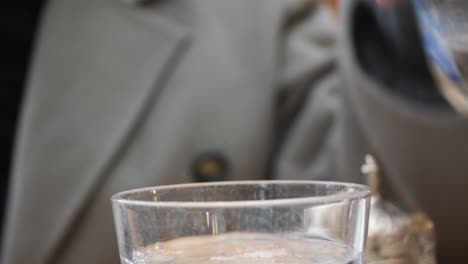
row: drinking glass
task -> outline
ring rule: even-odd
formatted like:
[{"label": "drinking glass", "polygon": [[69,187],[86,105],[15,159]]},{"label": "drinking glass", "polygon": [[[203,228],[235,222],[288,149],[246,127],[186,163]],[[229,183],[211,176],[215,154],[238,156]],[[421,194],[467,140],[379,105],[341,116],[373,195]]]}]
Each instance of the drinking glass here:
[{"label": "drinking glass", "polygon": [[362,263],[367,234],[370,194],[368,186],[346,183],[302,181],[248,181],[244,182],[201,183],[154,187],[128,191],[117,194],[112,197],[113,209],[119,249],[122,264],[186,263],[234,264],[238,263],[247,264],[277,263],[292,264],[337,264]]},{"label": "drinking glass", "polygon": [[467,116],[468,116],[468,1],[464,0],[412,0],[418,20],[424,46],[430,66],[439,84],[440,90],[458,111]]}]

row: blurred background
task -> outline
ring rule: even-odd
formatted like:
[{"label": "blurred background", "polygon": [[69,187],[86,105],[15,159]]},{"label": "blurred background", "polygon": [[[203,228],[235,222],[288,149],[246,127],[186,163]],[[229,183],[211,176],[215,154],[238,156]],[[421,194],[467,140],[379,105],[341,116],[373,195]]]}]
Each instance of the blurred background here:
[{"label": "blurred background", "polygon": [[433,221],[436,235],[436,250],[439,263],[468,263],[468,240],[463,231],[468,219],[468,199],[466,195],[468,161],[468,122],[463,116],[465,107],[462,59],[458,61],[446,46],[449,41],[440,39],[440,10],[457,9],[457,17],[467,17],[462,3],[458,9],[454,1],[413,1],[337,0],[80,0],[32,1],[28,4],[8,0],[1,5],[0,28],[0,183],[1,263],[21,264],[26,263],[119,263],[109,198],[112,194],[128,189],[167,184],[236,180],[282,179],[322,180],[369,183],[361,168],[367,155],[371,155],[378,169],[381,197],[407,213],[421,212]]}]

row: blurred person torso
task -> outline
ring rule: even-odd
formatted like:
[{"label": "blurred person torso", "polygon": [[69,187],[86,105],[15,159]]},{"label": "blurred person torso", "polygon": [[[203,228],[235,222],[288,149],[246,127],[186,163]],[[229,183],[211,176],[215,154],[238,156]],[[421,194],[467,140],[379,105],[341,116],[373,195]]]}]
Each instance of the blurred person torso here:
[{"label": "blurred person torso", "polygon": [[[376,22],[376,12],[369,0],[348,0],[342,4],[342,27],[339,31],[329,11],[314,1],[298,0],[174,0],[168,1],[80,0],[51,0],[44,10],[27,77],[26,89],[15,152],[4,238],[3,263],[19,264],[26,263],[118,263],[118,257],[109,198],[116,192],[139,187],[196,181],[279,179],[337,180],[361,182],[360,166],[366,153],[374,153],[384,170],[387,195],[406,206],[425,209],[435,220],[440,232],[442,257],[448,261],[456,252],[459,261],[463,256],[461,250],[468,242],[460,230],[468,216],[446,217],[454,214],[453,204],[461,212],[468,208],[463,188],[468,182],[463,176],[467,166],[464,159],[448,159],[455,148],[461,157],[468,155],[468,143],[464,138],[468,123],[443,106],[443,100],[429,89],[407,89],[413,87],[434,87],[421,59],[409,64],[403,60],[407,51],[389,46],[388,37],[398,33],[392,25],[399,20],[390,15],[380,23]],[[341,43],[336,45],[337,31]]]}]

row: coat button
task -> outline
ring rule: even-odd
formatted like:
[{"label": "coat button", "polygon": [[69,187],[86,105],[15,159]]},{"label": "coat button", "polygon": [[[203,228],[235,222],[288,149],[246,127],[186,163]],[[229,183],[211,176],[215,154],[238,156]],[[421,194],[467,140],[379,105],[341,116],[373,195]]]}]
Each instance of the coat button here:
[{"label": "coat button", "polygon": [[191,170],[195,181],[202,182],[222,181],[227,179],[228,174],[229,166],[228,162],[224,155],[219,152],[212,151],[198,155],[193,161]]},{"label": "coat button", "polygon": [[148,4],[156,1],[154,0],[120,0],[121,2],[125,4],[137,6],[139,5]]}]

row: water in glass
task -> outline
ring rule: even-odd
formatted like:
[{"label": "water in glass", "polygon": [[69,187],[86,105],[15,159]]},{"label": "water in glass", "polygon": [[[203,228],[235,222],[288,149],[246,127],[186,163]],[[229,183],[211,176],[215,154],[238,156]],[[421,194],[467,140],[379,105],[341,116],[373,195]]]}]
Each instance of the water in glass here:
[{"label": "water in glass", "polygon": [[360,258],[359,254],[349,246],[335,242],[317,238],[303,239],[305,238],[283,238],[278,236],[257,234],[246,234],[236,233],[217,236],[208,236],[190,237],[182,238],[166,242],[157,243],[135,251],[131,260],[125,259],[121,262],[128,264],[154,264],[159,263],[182,264],[190,263],[199,264],[293,264],[358,264]]}]

